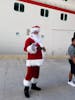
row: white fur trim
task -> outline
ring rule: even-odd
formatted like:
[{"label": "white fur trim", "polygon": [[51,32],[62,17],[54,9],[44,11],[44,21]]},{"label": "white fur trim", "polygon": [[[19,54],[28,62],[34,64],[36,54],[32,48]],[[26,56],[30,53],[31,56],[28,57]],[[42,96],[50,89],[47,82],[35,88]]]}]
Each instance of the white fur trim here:
[{"label": "white fur trim", "polygon": [[37,83],[38,81],[38,79],[36,78],[32,78],[31,81],[31,83]]},{"label": "white fur trim", "polygon": [[42,47],[44,47],[40,36],[39,35],[31,34],[29,37],[35,41],[35,43],[37,43]]},{"label": "white fur trim", "polygon": [[39,32],[40,30],[40,28],[32,28],[31,31],[31,33],[34,33],[35,31]]},{"label": "white fur trim", "polygon": [[24,79],[23,81],[23,85],[26,86],[30,86],[30,81]]},{"label": "white fur trim", "polygon": [[33,44],[27,47],[27,51],[32,54],[35,54],[37,52],[37,48],[36,47],[35,48]]},{"label": "white fur trim", "polygon": [[35,60],[26,60],[26,66],[39,66],[43,64],[43,59],[37,59],[39,60],[33,59]]}]

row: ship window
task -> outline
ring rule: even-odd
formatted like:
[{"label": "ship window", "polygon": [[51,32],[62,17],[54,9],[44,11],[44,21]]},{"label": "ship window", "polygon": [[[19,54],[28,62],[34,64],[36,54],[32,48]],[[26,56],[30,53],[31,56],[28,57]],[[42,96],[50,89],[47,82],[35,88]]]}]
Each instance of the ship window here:
[{"label": "ship window", "polygon": [[19,3],[14,3],[14,10],[18,11],[19,9]]},{"label": "ship window", "polygon": [[20,11],[23,12],[24,12],[24,5],[22,4],[20,4]]},{"label": "ship window", "polygon": [[40,11],[40,15],[46,17],[50,16],[49,15],[49,11],[46,9],[41,9]]},{"label": "ship window", "polygon": [[14,9],[15,11],[24,12],[24,5],[16,2],[15,4],[14,2]]},{"label": "ship window", "polygon": [[69,0],[65,0],[63,1],[67,1]]},{"label": "ship window", "polygon": [[61,20],[63,20],[63,14],[61,14],[60,18],[61,16]]},{"label": "ship window", "polygon": [[67,14],[65,14],[61,13],[60,18],[61,20],[66,21],[67,19]]},{"label": "ship window", "polygon": [[45,17],[48,17],[49,11],[47,10],[45,10]]},{"label": "ship window", "polygon": [[44,17],[44,9],[41,9],[40,13],[42,17],[43,15]]},{"label": "ship window", "polygon": [[65,14],[65,16],[64,20],[67,20],[67,14]]}]

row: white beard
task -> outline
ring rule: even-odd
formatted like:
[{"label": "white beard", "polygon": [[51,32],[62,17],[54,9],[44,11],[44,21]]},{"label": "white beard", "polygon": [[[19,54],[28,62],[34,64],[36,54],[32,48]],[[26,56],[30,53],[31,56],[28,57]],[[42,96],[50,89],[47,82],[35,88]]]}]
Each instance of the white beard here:
[{"label": "white beard", "polygon": [[36,43],[38,43],[42,48],[43,46],[42,41],[40,36],[38,35],[36,35],[32,33],[29,37],[33,39],[35,42]]}]

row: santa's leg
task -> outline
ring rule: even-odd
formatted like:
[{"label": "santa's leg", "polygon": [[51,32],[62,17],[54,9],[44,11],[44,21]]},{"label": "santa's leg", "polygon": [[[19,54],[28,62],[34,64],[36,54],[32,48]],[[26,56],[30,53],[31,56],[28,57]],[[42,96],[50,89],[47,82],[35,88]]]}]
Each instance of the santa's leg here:
[{"label": "santa's leg", "polygon": [[41,89],[41,88],[36,86],[36,85],[38,81],[40,68],[39,66],[34,66],[33,69],[34,69],[33,73],[33,77],[31,81],[32,84],[31,89],[40,91]]},{"label": "santa's leg", "polygon": [[30,91],[29,91],[31,83],[30,81],[31,81],[33,74],[33,67],[27,67],[27,73],[23,82],[24,86],[25,86],[24,91],[25,96],[28,98],[30,97]]}]

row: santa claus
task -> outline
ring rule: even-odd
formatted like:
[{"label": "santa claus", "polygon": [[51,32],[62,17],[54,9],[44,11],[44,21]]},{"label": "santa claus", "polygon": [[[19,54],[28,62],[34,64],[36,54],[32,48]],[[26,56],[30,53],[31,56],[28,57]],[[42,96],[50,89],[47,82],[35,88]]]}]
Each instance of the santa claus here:
[{"label": "santa claus", "polygon": [[37,85],[37,81],[39,77],[40,66],[41,66],[43,62],[43,58],[42,51],[46,51],[46,50],[42,43],[40,36],[39,37],[40,27],[38,26],[33,26],[30,31],[30,36],[26,39],[24,49],[25,53],[26,51],[28,56],[27,57],[26,64],[27,68],[27,72],[23,81],[24,86],[25,88],[24,89],[24,93],[26,97],[30,97],[30,90],[29,92],[30,89],[28,88],[32,87],[30,88],[36,90],[41,90],[41,88],[37,87],[36,83]]}]

